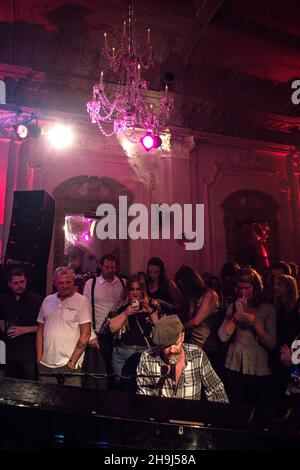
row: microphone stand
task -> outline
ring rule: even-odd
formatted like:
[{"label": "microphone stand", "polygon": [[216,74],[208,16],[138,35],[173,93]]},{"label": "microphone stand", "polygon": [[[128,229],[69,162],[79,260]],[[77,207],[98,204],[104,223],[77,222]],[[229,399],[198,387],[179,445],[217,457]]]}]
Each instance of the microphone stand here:
[{"label": "microphone stand", "polygon": [[81,373],[75,372],[57,373],[53,372],[51,373],[40,373],[39,376],[44,377],[55,377],[59,385],[64,385],[65,379],[68,377],[91,377],[97,379],[105,379],[111,377],[126,379],[139,378],[151,378],[158,379],[162,377],[156,374],[154,375],[148,375],[144,374],[136,375],[120,375],[116,374],[98,373]]},{"label": "microphone stand", "polygon": [[172,386],[173,396],[175,396],[176,392],[176,361],[175,361],[172,359],[169,360],[170,368],[170,380],[171,378]]}]

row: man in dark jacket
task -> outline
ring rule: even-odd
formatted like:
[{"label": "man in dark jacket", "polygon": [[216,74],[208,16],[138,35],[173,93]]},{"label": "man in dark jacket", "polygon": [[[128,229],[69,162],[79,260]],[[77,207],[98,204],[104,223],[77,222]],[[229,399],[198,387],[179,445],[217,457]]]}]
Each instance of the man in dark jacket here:
[{"label": "man in dark jacket", "polygon": [[0,328],[4,334],[4,338],[6,346],[6,360],[5,375],[11,377],[32,380],[36,379],[35,340],[37,328],[37,323],[36,321],[40,307],[42,303],[42,297],[34,293],[27,291],[27,280],[23,269],[14,269],[9,272],[8,282],[9,292],[0,296]]}]

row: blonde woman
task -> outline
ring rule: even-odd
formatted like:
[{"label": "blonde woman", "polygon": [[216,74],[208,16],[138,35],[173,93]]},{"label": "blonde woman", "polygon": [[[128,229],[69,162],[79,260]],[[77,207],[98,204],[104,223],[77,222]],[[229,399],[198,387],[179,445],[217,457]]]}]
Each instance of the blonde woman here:
[{"label": "blonde woman", "polygon": [[263,287],[262,280],[259,274],[251,268],[241,268],[237,274],[237,300],[228,307],[225,318],[218,332],[221,341],[226,342],[230,340],[228,351],[225,363],[229,398],[231,402],[250,403],[262,402],[268,398],[271,387],[271,370],[269,366],[269,356],[276,343],[276,315],[273,305],[263,302]]}]

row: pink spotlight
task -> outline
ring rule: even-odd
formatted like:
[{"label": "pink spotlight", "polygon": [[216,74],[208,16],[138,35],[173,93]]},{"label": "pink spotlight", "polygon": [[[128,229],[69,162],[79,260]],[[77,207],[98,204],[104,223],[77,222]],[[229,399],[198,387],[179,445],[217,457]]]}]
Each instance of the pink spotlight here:
[{"label": "pink spotlight", "polygon": [[85,232],[82,236],[83,239],[87,242],[89,241],[91,237],[90,232]]},{"label": "pink spotlight", "polygon": [[153,148],[157,148],[161,145],[162,141],[160,137],[153,134],[151,132],[147,132],[140,140],[141,143],[146,151],[149,151]]}]

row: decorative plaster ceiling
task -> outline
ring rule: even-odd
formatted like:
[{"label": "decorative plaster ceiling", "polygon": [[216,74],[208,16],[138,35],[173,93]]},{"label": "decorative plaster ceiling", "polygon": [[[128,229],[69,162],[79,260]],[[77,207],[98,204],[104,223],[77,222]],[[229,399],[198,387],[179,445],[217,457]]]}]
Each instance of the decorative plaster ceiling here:
[{"label": "decorative plaster ceiling", "polygon": [[[192,122],[194,126],[201,119],[209,123],[208,115],[223,120],[231,113],[235,113],[236,123],[245,111],[251,121],[251,112],[272,113],[276,122],[276,115],[296,118],[299,113],[297,107],[291,105],[291,79],[300,78],[300,9],[298,0],[163,0],[134,0],[137,19],[137,34],[140,44],[146,43],[146,31],[150,26],[155,66],[147,75],[152,91],[161,91],[167,80],[171,92],[181,95],[183,104],[176,107],[182,123]],[[0,34],[0,79],[3,68],[8,71],[1,76],[11,77],[11,67],[30,72],[19,84],[9,89],[13,100],[30,105],[59,107],[63,95],[66,109],[76,112],[84,108],[92,85],[99,77],[103,31],[108,31],[111,43],[117,44],[117,37],[122,33],[122,23],[126,15],[128,0],[13,0],[2,0],[3,5]],[[35,93],[36,102],[30,103],[30,93],[22,91],[22,87]],[[262,117],[268,128],[273,116]],[[109,81],[114,82],[114,75],[105,75]],[[257,116],[251,123],[257,126]]]}]

